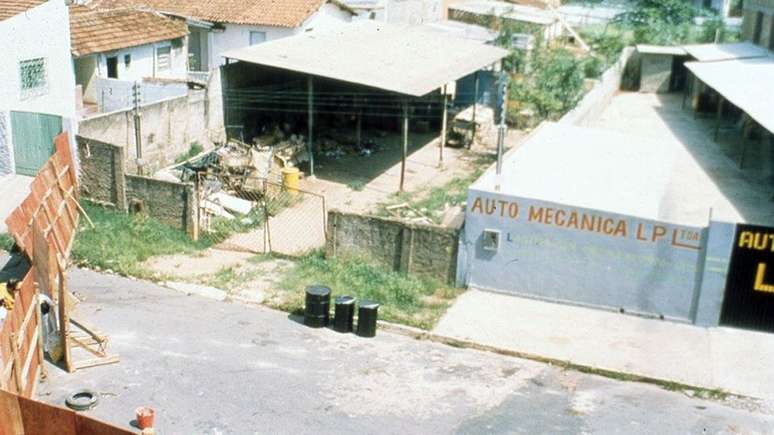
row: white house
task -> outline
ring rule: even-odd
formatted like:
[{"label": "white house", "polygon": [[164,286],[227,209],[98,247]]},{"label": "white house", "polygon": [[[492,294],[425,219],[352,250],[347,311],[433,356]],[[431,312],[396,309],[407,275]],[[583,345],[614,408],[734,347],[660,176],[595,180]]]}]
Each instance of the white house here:
[{"label": "white house", "polygon": [[70,51],[70,30],[67,7],[64,0],[0,0],[0,39],[3,43],[2,55],[0,55],[0,175],[11,173],[34,175],[53,153],[53,137],[63,131],[77,132],[74,75]]},{"label": "white house", "polygon": [[358,19],[366,19],[397,24],[424,24],[440,22],[446,18],[449,0],[343,0],[343,3],[355,11]]},{"label": "white house", "polygon": [[114,88],[107,78],[126,83],[153,78],[186,80],[187,76],[187,27],[184,21],[169,18],[161,14],[127,3],[122,3],[111,0],[92,0],[87,2],[81,1],[70,6],[70,25],[72,33],[72,51],[76,83],[81,93],[84,106],[88,109],[100,104],[105,97],[105,89],[112,93],[119,88],[122,95],[112,97],[121,99],[130,105],[132,96],[127,87],[116,83]]},{"label": "white house", "polygon": [[190,71],[208,71],[223,64],[224,60],[220,55],[226,51],[288,36],[307,31],[329,28],[351,20],[354,11],[335,0],[252,0],[248,2],[237,0],[133,0],[152,9],[170,16],[185,18],[190,31],[188,50]]}]

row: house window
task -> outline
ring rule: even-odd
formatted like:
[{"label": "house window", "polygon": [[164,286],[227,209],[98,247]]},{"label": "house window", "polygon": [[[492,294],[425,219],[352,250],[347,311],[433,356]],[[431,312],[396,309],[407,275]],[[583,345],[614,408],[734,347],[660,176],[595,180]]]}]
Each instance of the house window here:
[{"label": "house window", "polygon": [[254,31],[250,31],[250,45],[254,45],[262,43],[266,41],[266,32]]},{"label": "house window", "polygon": [[124,64],[127,69],[131,66],[131,54],[125,54],[124,57]]},{"label": "house window", "polygon": [[165,71],[171,68],[171,46],[165,46],[163,47],[158,47],[156,51],[157,63],[157,69],[160,71]]},{"label": "house window", "polygon": [[107,58],[107,78],[118,79],[118,57],[113,56]]},{"label": "house window", "polygon": [[761,37],[763,20],[763,12],[757,12],[756,14],[752,38],[752,42],[759,45]]},{"label": "house window", "polygon": [[22,98],[26,98],[39,95],[45,94],[47,90],[46,63],[45,58],[36,58],[34,59],[24,60],[19,63],[20,71],[20,83]]}]

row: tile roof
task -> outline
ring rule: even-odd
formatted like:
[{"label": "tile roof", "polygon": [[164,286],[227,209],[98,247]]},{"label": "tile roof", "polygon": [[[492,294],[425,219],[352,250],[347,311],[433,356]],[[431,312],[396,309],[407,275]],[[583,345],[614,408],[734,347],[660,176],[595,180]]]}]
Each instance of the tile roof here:
[{"label": "tile roof", "polygon": [[0,0],[0,21],[7,19],[33,8],[42,4],[47,0]]},{"label": "tile roof", "polygon": [[[204,21],[236,24],[272,26],[293,28],[299,26],[314,13],[320,9],[329,0],[132,0],[161,12]],[[335,0],[330,2],[350,12],[350,8]]]},{"label": "tile roof", "polygon": [[185,21],[168,18],[152,11],[142,9],[119,0],[94,0],[85,5],[70,5],[71,46],[74,57],[141,45],[183,37],[189,33]]}]

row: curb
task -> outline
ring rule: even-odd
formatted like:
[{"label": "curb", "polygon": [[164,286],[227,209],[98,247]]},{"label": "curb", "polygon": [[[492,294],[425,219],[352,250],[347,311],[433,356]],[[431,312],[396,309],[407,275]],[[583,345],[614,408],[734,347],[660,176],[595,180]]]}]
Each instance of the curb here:
[{"label": "curb", "polygon": [[606,369],[575,363],[570,361],[551,358],[525,352],[483,344],[472,341],[445,336],[416,328],[379,320],[377,325],[384,331],[406,336],[419,340],[433,342],[457,348],[469,349],[529,360],[559,367],[565,370],[572,370],[587,374],[591,374],[626,382],[637,382],[655,385],[670,391],[691,391],[711,399],[720,400],[730,397],[756,399],[752,397],[729,392],[719,389],[713,389],[686,384],[680,382]]}]

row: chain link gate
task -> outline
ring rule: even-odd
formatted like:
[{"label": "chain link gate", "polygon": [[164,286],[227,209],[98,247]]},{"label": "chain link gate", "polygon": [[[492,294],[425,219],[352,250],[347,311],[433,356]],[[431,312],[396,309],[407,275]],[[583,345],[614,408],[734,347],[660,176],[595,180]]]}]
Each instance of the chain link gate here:
[{"label": "chain link gate", "polygon": [[214,175],[202,174],[197,179],[197,189],[199,193],[199,203],[198,216],[201,239],[219,249],[258,253],[271,253],[289,256],[300,256],[324,247],[326,238],[326,208],[324,196],[299,189],[291,189],[281,183],[262,178],[246,176]]}]

